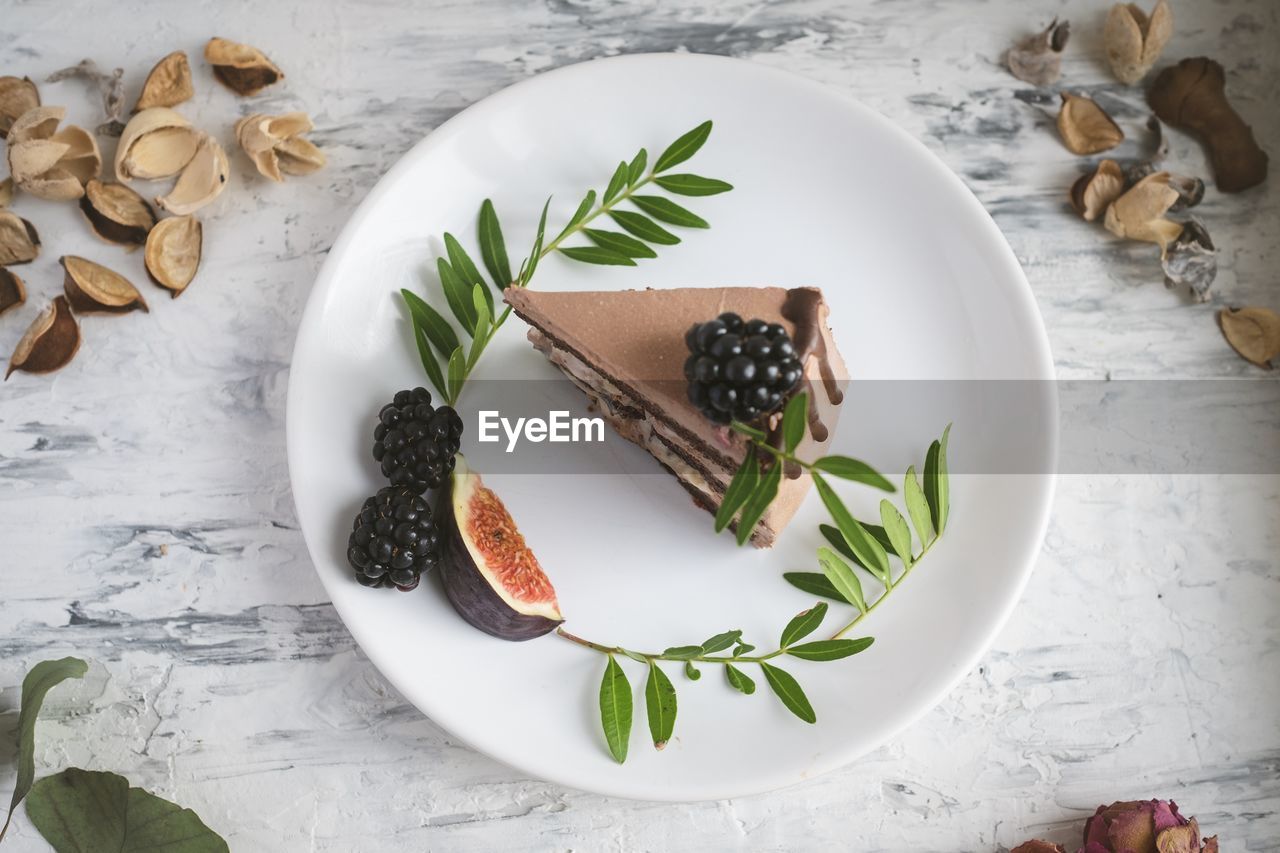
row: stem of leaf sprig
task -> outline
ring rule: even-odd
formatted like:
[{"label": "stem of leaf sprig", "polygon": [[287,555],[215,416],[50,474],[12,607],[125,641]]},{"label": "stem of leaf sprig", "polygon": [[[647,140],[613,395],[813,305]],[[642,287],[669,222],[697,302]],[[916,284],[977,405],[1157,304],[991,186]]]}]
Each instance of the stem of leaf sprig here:
[{"label": "stem of leaf sprig", "polygon": [[[646,172],[649,156],[643,147],[631,160],[620,162],[602,194],[590,189],[559,234],[544,246],[549,199],[543,208],[532,248],[513,276],[497,212],[489,199],[484,200],[478,218],[477,235],[482,261],[499,299],[507,286],[528,286],[541,260],[554,252],[574,261],[603,265],[636,266],[637,260],[657,257],[654,246],[679,244],[680,237],[663,227],[708,228],[708,222],[664,196],[638,194],[640,189],[653,185],[678,196],[711,196],[733,189],[727,182],[687,173],[670,173],[671,168],[691,158],[709,138],[713,123],[707,120],[669,145]],[[447,255],[436,260],[444,298],[462,334],[470,338],[469,348],[445,316],[411,291],[401,290],[411,317],[415,340],[426,375],[448,405],[455,405],[466,382],[493,337],[511,315],[510,305],[497,314],[495,296],[475,263],[452,233],[443,235]],[[622,231],[588,227],[603,216],[608,216]],[[564,242],[577,235],[585,236],[593,245],[569,246]],[[639,211],[619,209],[624,201]]]}]

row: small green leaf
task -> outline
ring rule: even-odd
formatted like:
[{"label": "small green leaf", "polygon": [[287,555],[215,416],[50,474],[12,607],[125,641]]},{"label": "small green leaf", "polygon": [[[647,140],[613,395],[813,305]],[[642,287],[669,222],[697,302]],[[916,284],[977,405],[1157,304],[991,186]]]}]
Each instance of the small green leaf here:
[{"label": "small green leaf", "polygon": [[807,572],[791,572],[782,574],[785,581],[805,592],[845,603],[848,603],[848,599],[842,595],[824,574]]},{"label": "small green leaf", "polygon": [[78,658],[67,657],[59,659],[37,662],[28,672],[22,683],[17,730],[17,777],[6,821],[0,829],[0,840],[4,837],[15,809],[31,789],[34,778],[34,735],[36,721],[48,692],[54,687],[67,679],[83,677],[88,667],[86,662]]},{"label": "small green leaf", "polygon": [[683,135],[664,150],[654,165],[654,172],[663,172],[680,163],[689,159],[700,149],[707,139],[712,129],[712,122],[708,120]]},{"label": "small green leaf", "polygon": [[600,265],[612,265],[635,266],[635,261],[625,255],[595,246],[586,247],[560,247],[559,251],[565,256],[577,261]]},{"label": "small green leaf", "polygon": [[841,533],[835,526],[823,523],[819,525],[820,531],[824,537],[833,548],[845,558],[856,563],[861,566],[861,563],[851,549]]},{"label": "small green leaf", "polygon": [[851,567],[831,549],[821,547],[818,551],[818,559],[824,574],[845,601],[857,607],[859,611],[865,613],[867,608],[860,581]]},{"label": "small green leaf", "polygon": [[646,707],[649,727],[655,749],[662,750],[669,741],[673,733],[677,709],[677,698],[674,686],[668,677],[656,663],[651,661],[649,673],[645,689]]},{"label": "small green leaf", "polygon": [[750,652],[755,650],[755,646],[741,641],[735,648],[733,652],[733,657],[740,657],[749,653]]},{"label": "small green leaf", "polygon": [[731,687],[746,695],[754,694],[756,687],[754,680],[737,668],[730,664],[725,664],[725,672],[727,680]]},{"label": "small green leaf", "polygon": [[470,336],[474,333],[475,323],[474,306],[472,302],[469,287],[463,283],[451,266],[444,258],[437,258],[437,267],[447,302],[454,316]]},{"label": "small green leaf", "polygon": [[532,278],[540,260],[543,249],[547,216],[551,199],[550,196],[544,204],[532,249],[521,277],[521,283],[526,286]]},{"label": "small green leaf", "polygon": [[938,493],[938,459],[940,452],[940,441],[934,440],[928,449],[922,475],[922,483],[925,495],[930,508],[930,515],[935,531],[940,529],[939,518],[940,520]]},{"label": "small green leaf", "polygon": [[628,658],[643,664],[648,665],[650,659],[642,654],[637,652],[625,649],[619,649],[618,651]]},{"label": "small green leaf", "polygon": [[785,453],[792,454],[803,439],[808,419],[808,393],[802,392],[795,395],[787,402],[783,414],[782,427]]},{"label": "small green leaf", "polygon": [[466,285],[483,284],[485,280],[472,260],[465,250],[452,234],[445,232],[444,237],[444,242],[450,265]]},{"label": "small green leaf", "polygon": [[894,492],[895,488],[891,482],[865,462],[846,456],[832,455],[820,458],[813,463],[814,467],[839,478],[865,484],[887,492]]},{"label": "small green leaf", "polygon": [[723,181],[703,177],[695,174],[683,173],[658,176],[655,181],[659,186],[668,191],[679,195],[690,196],[709,196],[729,191],[733,189],[732,185]]},{"label": "small green leaf", "polygon": [[619,763],[625,762],[627,756],[633,715],[633,701],[631,687],[625,673],[611,653],[607,658],[607,663],[600,689],[599,702],[603,732],[611,755]]},{"label": "small green leaf", "polygon": [[710,638],[701,645],[703,654],[710,654],[721,651],[726,650],[740,639],[742,634],[742,630],[734,630],[718,634]]},{"label": "small green leaf", "polygon": [[82,770],[74,767],[52,776],[42,778],[32,789],[26,809],[33,825],[58,853],[84,853],[88,851],[154,851],[158,853],[226,853],[229,845],[193,812],[136,787],[130,787],[125,778],[113,773]]},{"label": "small green leaf", "polygon": [[647,162],[647,150],[642,147],[628,166],[628,185],[634,187],[643,175]]},{"label": "small green leaf", "polygon": [[660,226],[647,217],[637,213],[621,210],[611,210],[610,215],[616,223],[626,231],[639,238],[648,242],[663,245],[673,245],[680,243],[680,238]]},{"label": "small green leaf", "polygon": [[755,489],[760,477],[760,462],[753,448],[749,448],[747,457],[736,473],[726,490],[720,506],[715,517],[715,532],[719,533],[727,527],[737,512],[750,497]]},{"label": "small green leaf", "polygon": [[782,462],[775,461],[767,473],[762,475],[749,499],[745,503],[737,525],[736,538],[738,545],[744,544],[750,537],[757,523],[777,494],[782,474]]},{"label": "small green leaf", "polygon": [[556,242],[563,238],[575,227],[583,221],[594,205],[597,197],[595,190],[589,190],[563,229],[556,238]]},{"label": "small green leaf", "polygon": [[485,348],[492,321],[492,294],[488,287],[482,283],[473,284],[472,299],[477,318],[475,333],[466,362],[466,371],[470,371]]},{"label": "small green leaf", "polygon": [[663,653],[663,656],[669,659],[678,660],[684,660],[694,658],[703,654],[703,650],[701,646],[679,646],[667,648]]},{"label": "small green leaf", "polygon": [[787,708],[798,717],[806,722],[812,724],[816,721],[816,715],[810,703],[797,681],[786,671],[765,662],[760,662],[760,666],[769,685]]},{"label": "small green leaf", "polygon": [[768,437],[765,432],[754,427],[735,420],[730,423],[730,428],[734,431],[760,441],[766,441]]},{"label": "small green leaf", "polygon": [[415,340],[424,370],[439,395],[448,401],[449,395],[449,390],[441,368],[431,350],[425,331],[418,321],[417,316],[412,319]]},{"label": "small green leaf", "polygon": [[934,529],[931,518],[931,511],[924,493],[916,477],[914,466],[908,468],[904,480],[904,499],[910,516],[922,546],[928,544],[934,537]]},{"label": "small green leaf", "polygon": [[684,666],[685,677],[692,681],[698,680],[701,676],[701,672],[693,665],[692,661],[685,661]]},{"label": "small green leaf", "polygon": [[924,476],[925,480],[924,487],[931,511],[931,518],[938,533],[944,531],[947,523],[949,511],[949,476],[947,464],[947,447],[951,425],[947,425],[940,441],[935,441],[931,446],[926,461]]},{"label": "small green leaf", "polygon": [[813,477],[814,483],[824,504],[833,518],[839,530],[860,563],[887,585],[889,573],[888,558],[884,548],[849,512],[838,496],[822,476],[814,472]]},{"label": "small green leaf", "polygon": [[448,396],[450,404],[456,403],[459,398],[466,376],[466,358],[464,350],[460,347],[451,354],[447,366],[447,380],[449,392]]},{"label": "small green leaf", "polygon": [[620,162],[610,180],[602,197],[602,203],[607,205],[614,201],[618,196],[628,185],[629,169],[627,162]]},{"label": "small green leaf", "polygon": [[780,648],[785,648],[809,635],[820,626],[827,613],[828,605],[824,602],[817,602],[813,607],[801,612],[791,619],[782,632],[780,640]]},{"label": "small green leaf", "polygon": [[646,244],[629,235],[618,232],[600,230],[587,228],[582,232],[600,247],[631,258],[656,258],[656,252]]},{"label": "small green leaf", "polygon": [[489,199],[485,199],[480,210],[478,225],[478,240],[480,245],[482,260],[491,276],[496,288],[501,291],[513,283],[509,261],[499,220],[493,204]]},{"label": "small green leaf", "polygon": [[909,526],[899,511],[885,498],[881,501],[880,508],[882,522],[892,545],[893,550],[903,562],[904,566],[909,568],[913,564],[912,538]]},{"label": "small green leaf", "polygon": [[828,661],[840,659],[860,653],[873,644],[874,640],[870,637],[854,639],[841,639],[816,641],[789,648],[786,654],[807,660],[816,661]]},{"label": "small green leaf", "polygon": [[402,289],[401,294],[415,322],[421,326],[427,338],[437,349],[441,355],[447,358],[459,344],[456,334],[446,319],[421,298],[406,289]]},{"label": "small green leaf", "polygon": [[685,208],[662,196],[634,195],[629,200],[648,215],[662,222],[682,227],[701,228],[709,228],[709,224],[703,219]]}]

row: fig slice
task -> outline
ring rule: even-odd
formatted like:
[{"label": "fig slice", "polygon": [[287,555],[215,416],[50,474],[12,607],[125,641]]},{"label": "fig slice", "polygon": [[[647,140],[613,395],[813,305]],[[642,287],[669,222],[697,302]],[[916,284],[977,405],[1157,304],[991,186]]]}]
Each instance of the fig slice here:
[{"label": "fig slice", "polygon": [[175,298],[185,290],[196,274],[202,253],[202,225],[194,216],[171,217],[160,221],[147,236],[144,258],[145,265],[150,278],[158,285],[171,291],[171,296]]},{"label": "fig slice", "polygon": [[11,357],[5,379],[16,370],[36,374],[54,372],[69,363],[79,348],[81,340],[79,328],[66,297],[60,295],[38,316],[19,341]]},{"label": "fig slice", "polygon": [[563,621],[553,587],[499,497],[482,483],[480,475],[470,470],[460,453],[449,481],[442,493],[439,514],[442,536],[439,570],[445,593],[459,614],[473,627],[504,640],[521,641],[541,636],[555,629]]},{"label": "fig slice", "polygon": [[28,263],[38,256],[40,244],[39,236],[33,225],[28,221],[7,210],[0,210],[0,266]]},{"label": "fig slice", "polygon": [[71,307],[78,313],[123,313],[137,309],[149,311],[144,299],[135,287],[126,278],[99,264],[77,256],[67,256],[61,257],[60,262],[65,269],[64,290]]},{"label": "fig slice", "polygon": [[184,51],[179,50],[171,53],[163,58],[152,68],[143,85],[142,91],[133,109],[134,113],[153,107],[172,107],[194,97],[194,90],[188,57]]},{"label": "fig slice", "polygon": [[6,268],[0,265],[0,316],[11,309],[19,306],[25,302],[26,298],[25,286],[21,278]]},{"label": "fig slice", "polygon": [[104,240],[134,248],[145,243],[148,234],[158,221],[155,212],[141,196],[129,187],[119,183],[105,183],[93,178],[85,186],[85,194],[80,200],[80,206],[95,233]]}]

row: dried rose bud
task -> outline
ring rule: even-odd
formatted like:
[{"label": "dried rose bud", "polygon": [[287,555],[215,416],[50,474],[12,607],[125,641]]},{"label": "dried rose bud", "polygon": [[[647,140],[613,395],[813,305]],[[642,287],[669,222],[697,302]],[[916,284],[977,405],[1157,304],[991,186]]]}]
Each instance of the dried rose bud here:
[{"label": "dried rose bud", "polygon": [[1064,92],[1061,95],[1062,103],[1057,120],[1058,129],[1065,145],[1073,153],[1081,155],[1093,154],[1115,147],[1124,139],[1124,134],[1106,112],[1093,99]]},{"label": "dried rose bud", "polygon": [[252,95],[284,78],[283,72],[257,48],[216,37],[207,42],[204,52],[205,58],[213,67],[215,78],[236,93],[245,96]]},{"label": "dried rose bud", "polygon": [[1084,834],[1085,849],[1091,853],[1138,853],[1145,851],[1166,853],[1217,853],[1216,838],[1206,839],[1203,848],[1196,820],[1183,818],[1173,801],[1151,800],[1131,802],[1116,802],[1108,806],[1099,806],[1094,816],[1087,821]]},{"label": "dried rose bud", "polygon": [[80,346],[80,331],[66,298],[60,295],[36,318],[18,343],[11,357],[5,379],[15,371],[21,371],[38,374],[56,371],[70,362]]}]

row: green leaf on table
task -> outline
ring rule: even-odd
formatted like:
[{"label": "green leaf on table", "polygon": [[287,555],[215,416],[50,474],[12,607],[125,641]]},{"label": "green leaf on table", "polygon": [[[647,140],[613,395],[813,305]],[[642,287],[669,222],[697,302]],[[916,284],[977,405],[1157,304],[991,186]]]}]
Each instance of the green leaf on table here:
[{"label": "green leaf on table", "polygon": [[873,574],[887,584],[889,573],[888,557],[884,548],[876,538],[871,535],[861,523],[854,519],[838,496],[822,476],[815,472],[812,478],[823,502],[840,532],[859,561]]},{"label": "green leaf on table", "polygon": [[0,831],[0,840],[4,837],[14,810],[31,789],[34,778],[34,739],[35,725],[47,693],[54,687],[67,679],[83,677],[88,667],[86,662],[78,658],[67,657],[59,659],[42,661],[35,664],[23,679],[19,708],[17,746],[17,778],[6,820]]},{"label": "green leaf on table", "polygon": [[92,851],[153,851],[157,853],[225,853],[229,849],[224,839],[203,823],[196,813],[129,784],[125,778],[113,773],[68,768],[61,773],[41,779],[32,789],[25,808],[33,825],[58,853],[86,853]]},{"label": "green leaf on table", "polygon": [[892,545],[892,549],[902,561],[905,567],[909,568],[913,564],[912,540],[911,532],[906,520],[892,503],[883,498],[880,505],[880,510],[883,526]]},{"label": "green leaf on table", "polygon": [[557,242],[564,237],[574,228],[584,220],[594,205],[597,197],[595,190],[589,190],[580,203],[578,207],[556,239]]},{"label": "green leaf on table", "polygon": [[457,402],[466,377],[466,356],[461,346],[451,354],[447,366],[448,401],[451,405]]},{"label": "green leaf on table", "polygon": [[655,163],[653,172],[663,172],[680,163],[689,159],[700,149],[707,139],[712,129],[712,123],[709,119],[683,135],[666,148]]},{"label": "green leaf on table", "polygon": [[914,466],[910,466],[907,471],[904,478],[904,499],[911,519],[922,546],[927,545],[934,537],[934,527],[932,522],[931,511],[926,496],[917,479]]},{"label": "green leaf on table", "polygon": [[682,227],[701,228],[709,228],[709,224],[705,220],[683,207],[664,197],[644,195],[632,195],[630,201],[648,215],[662,222]]},{"label": "green leaf on table", "polygon": [[670,659],[679,660],[684,660],[694,658],[703,654],[703,648],[700,646],[678,646],[668,648],[663,652],[663,656]]},{"label": "green leaf on table", "polygon": [[828,605],[824,602],[817,602],[813,607],[801,612],[791,619],[782,632],[780,639],[780,648],[785,648],[809,635],[820,626],[827,613]]},{"label": "green leaf on table", "polygon": [[758,457],[753,448],[749,448],[748,455],[728,486],[715,517],[715,530],[718,534],[727,527],[737,512],[748,500],[756,488],[760,475],[760,465]]},{"label": "green leaf on table", "polygon": [[824,574],[845,601],[857,607],[859,611],[865,613],[867,606],[860,582],[852,567],[830,548],[818,548],[818,560]]},{"label": "green leaf on table", "polygon": [[629,169],[627,162],[620,162],[615,171],[611,177],[602,197],[602,203],[607,205],[616,199],[623,190],[628,187]]},{"label": "green leaf on table", "polygon": [[453,269],[466,285],[484,284],[485,280],[472,260],[460,243],[450,232],[444,232],[444,243],[450,264]]},{"label": "green leaf on table", "polygon": [[449,390],[441,368],[432,352],[425,330],[419,322],[417,317],[413,317],[413,328],[417,347],[423,367],[430,381],[440,396],[448,400],[449,396]]},{"label": "green leaf on table", "polygon": [[788,454],[793,453],[803,439],[808,419],[808,395],[804,391],[793,396],[787,403],[784,409],[782,423],[782,429],[784,441],[784,451]]},{"label": "green leaf on table", "polygon": [[642,214],[621,210],[612,210],[609,214],[617,224],[629,233],[645,241],[661,245],[674,245],[680,243],[680,238],[660,226],[652,220]]},{"label": "green leaf on table", "polygon": [[660,187],[675,194],[687,196],[709,196],[729,191],[733,189],[732,185],[724,181],[707,178],[695,174],[685,173],[672,174],[659,176],[654,180]]},{"label": "green leaf on table", "polygon": [[870,637],[853,639],[839,639],[815,641],[790,648],[786,651],[789,655],[811,661],[828,661],[840,659],[859,653],[872,645],[874,640]]},{"label": "green leaf on table", "polygon": [[742,634],[742,630],[733,630],[718,634],[708,639],[701,645],[702,653],[707,654],[723,651],[727,649],[740,640]]},{"label": "green leaf on table", "polygon": [[551,198],[549,197],[545,203],[541,213],[532,249],[522,276],[522,285],[527,285],[532,278],[540,260],[543,249],[547,216]]},{"label": "green leaf on table", "polygon": [[473,335],[475,328],[475,314],[470,289],[457,274],[445,258],[437,258],[437,268],[446,300],[454,316],[469,335]]},{"label": "green leaf on table", "polygon": [[629,256],[596,246],[586,247],[560,247],[559,251],[568,258],[582,262],[600,265],[612,265],[635,266],[635,261]]},{"label": "green leaf on table", "polygon": [[760,441],[765,441],[768,437],[764,431],[741,422],[735,420],[730,422],[730,429],[734,431]]},{"label": "green leaf on table", "polygon": [[599,247],[612,251],[630,258],[656,258],[656,252],[646,244],[629,235],[618,232],[586,228],[583,233]]},{"label": "green leaf on table", "polygon": [[645,689],[646,707],[649,727],[654,746],[658,751],[664,748],[672,736],[677,710],[677,698],[674,686],[668,677],[656,663],[651,660],[649,674]]},{"label": "green leaf on table", "polygon": [[628,186],[634,187],[643,175],[647,163],[647,152],[645,148],[641,148],[632,160],[628,166]]},{"label": "green leaf on table", "polygon": [[848,599],[838,591],[825,574],[808,572],[790,572],[782,574],[785,581],[805,592],[845,603],[848,603]]},{"label": "green leaf on table", "polygon": [[401,293],[415,323],[421,326],[426,337],[436,348],[440,354],[446,358],[458,347],[459,343],[456,333],[446,319],[427,303],[415,294],[406,289],[402,289]]},{"label": "green leaf on table", "polygon": [[726,678],[731,687],[746,695],[754,694],[756,687],[754,680],[737,668],[730,664],[725,664],[725,670]]},{"label": "green leaf on table", "polygon": [[736,530],[736,542],[740,545],[744,544],[750,537],[756,525],[777,494],[782,474],[782,463],[776,460],[767,472],[761,476],[753,492],[744,505]]},{"label": "green leaf on table", "polygon": [[602,726],[607,745],[611,754],[618,763],[624,763],[627,757],[633,714],[633,701],[631,687],[625,673],[611,654],[607,658],[607,663],[600,689],[599,698]]},{"label": "green leaf on table", "polygon": [[510,265],[500,224],[495,207],[489,199],[485,199],[480,210],[478,225],[478,239],[480,246],[482,260],[492,279],[496,288],[501,291],[513,283]]},{"label": "green leaf on table", "polygon": [[686,661],[684,663],[684,674],[689,680],[694,681],[700,679],[701,673],[694,665],[692,661]]},{"label": "green leaf on table", "polygon": [[809,701],[795,678],[782,669],[762,661],[760,664],[766,680],[771,688],[789,710],[802,720],[811,724],[816,721],[816,715]]},{"label": "green leaf on table", "polygon": [[924,469],[924,492],[930,507],[932,521],[935,529],[940,534],[945,529],[949,512],[949,478],[946,459],[947,447],[951,425],[948,424],[940,441],[934,441],[929,448]]},{"label": "green leaf on table", "polygon": [[813,463],[814,468],[839,478],[865,484],[887,492],[894,492],[895,488],[892,483],[872,467],[866,463],[850,457],[838,455],[831,455],[820,458]]}]

